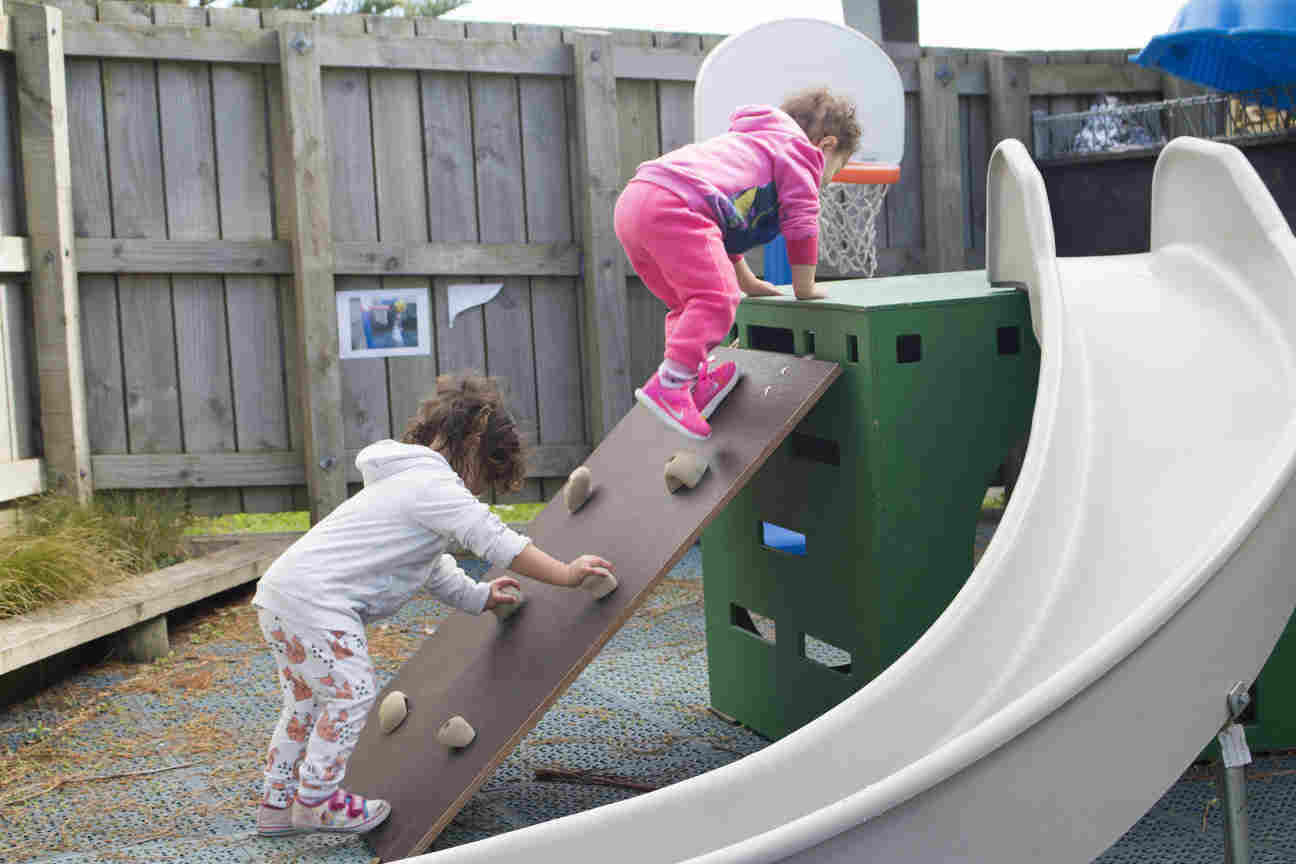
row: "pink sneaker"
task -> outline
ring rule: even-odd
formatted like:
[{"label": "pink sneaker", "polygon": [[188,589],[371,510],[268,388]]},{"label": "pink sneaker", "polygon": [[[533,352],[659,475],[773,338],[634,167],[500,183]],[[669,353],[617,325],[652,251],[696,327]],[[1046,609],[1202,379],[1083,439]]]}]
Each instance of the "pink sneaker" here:
[{"label": "pink sneaker", "polygon": [[390,815],[391,807],[386,801],[379,799],[369,799],[346,792],[339,787],[329,798],[309,805],[299,797],[295,798],[291,808],[291,825],[298,830],[343,833],[365,833],[380,824]]},{"label": "pink sneaker", "polygon": [[700,415],[705,419],[709,419],[722,401],[735,387],[741,375],[733,361],[727,361],[712,369],[708,370],[707,360],[700,363],[698,379],[693,386],[694,403],[698,406]]},{"label": "pink sneaker", "polygon": [[635,390],[635,398],[673,429],[690,438],[697,440],[707,440],[712,432],[709,425],[700,415],[694,402],[691,387],[667,388],[660,383],[658,374],[654,373],[644,387]]}]

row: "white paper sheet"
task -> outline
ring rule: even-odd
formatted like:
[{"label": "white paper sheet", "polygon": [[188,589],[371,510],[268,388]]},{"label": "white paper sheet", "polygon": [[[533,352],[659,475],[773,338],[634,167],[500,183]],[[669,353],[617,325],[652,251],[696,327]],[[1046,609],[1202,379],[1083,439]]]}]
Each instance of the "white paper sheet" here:
[{"label": "white paper sheet", "polygon": [[452,284],[448,286],[448,306],[449,326],[453,327],[456,318],[460,313],[476,306],[485,304],[494,298],[504,286],[501,282],[492,284]]}]

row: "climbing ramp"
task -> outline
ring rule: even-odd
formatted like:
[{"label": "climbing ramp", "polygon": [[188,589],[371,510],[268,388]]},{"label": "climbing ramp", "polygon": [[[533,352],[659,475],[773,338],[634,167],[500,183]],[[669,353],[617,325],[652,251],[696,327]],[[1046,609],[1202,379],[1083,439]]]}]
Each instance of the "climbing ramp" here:
[{"label": "climbing ramp", "polygon": [[[367,724],[348,769],[347,786],[355,792],[391,801],[393,815],[369,837],[376,853],[385,860],[424,851],[690,547],[702,531],[816,403],[841,372],[836,364],[762,352],[720,349],[715,361],[735,360],[744,377],[712,418],[713,436],[708,442],[691,441],[671,431],[637,404],[587,459],[594,486],[586,505],[570,514],[560,494],[537,517],[528,533],[541,549],[564,561],[589,552],[614,562],[619,588],[600,600],[589,593],[522,580],[527,604],[505,622],[492,615],[453,614],[428,638],[378,698],[395,689],[408,696],[409,715],[391,734],[384,734],[376,721]],[[704,456],[709,467],[695,487],[668,493],[664,475],[665,464],[681,449]],[[443,722],[456,715],[466,718],[477,735],[463,750],[440,746],[435,735]],[[497,568],[482,578],[506,575]]]}]

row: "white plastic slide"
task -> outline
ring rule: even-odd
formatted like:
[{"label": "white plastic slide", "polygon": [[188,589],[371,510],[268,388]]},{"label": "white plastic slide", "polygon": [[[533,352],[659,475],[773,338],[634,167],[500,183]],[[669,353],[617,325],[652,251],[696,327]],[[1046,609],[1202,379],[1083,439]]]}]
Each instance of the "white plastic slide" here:
[{"label": "white plastic slide", "polygon": [[993,282],[1027,289],[1043,354],[1032,436],[1016,492],[984,557],[952,604],[912,649],[861,691],[805,728],[731,765],[639,797],[411,860],[534,864],[706,862],[1086,862],[1103,852],[1159,798],[1227,720],[1226,695],[1235,682],[1254,680],[1296,605],[1296,495],[1291,484],[1296,447],[1296,242],[1277,206],[1240,151],[1226,145],[1179,138],[1160,154],[1153,185],[1152,250],[1143,254],[1058,261],[1042,178],[1018,141],[1003,142],[992,155],[988,186],[988,271]]}]

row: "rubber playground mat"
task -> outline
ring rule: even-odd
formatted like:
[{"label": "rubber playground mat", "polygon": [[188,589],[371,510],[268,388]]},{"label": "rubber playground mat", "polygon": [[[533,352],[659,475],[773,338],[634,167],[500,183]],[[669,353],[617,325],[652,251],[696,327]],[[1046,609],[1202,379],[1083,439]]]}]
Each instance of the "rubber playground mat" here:
[{"label": "rubber playground mat", "polygon": [[[264,749],[280,706],[273,661],[262,641],[246,588],[206,602],[171,620],[173,656],[157,664],[129,665],[108,660],[80,671],[25,702],[0,710],[0,862],[133,862],[315,862],[367,864],[374,855],[361,838],[321,835],[263,839],[253,833]],[[472,799],[434,844],[434,851],[605,804],[721,766],[768,745],[767,740],[709,714],[700,553],[695,546]],[[1224,861],[1222,823],[1212,773],[1201,765],[1192,767],[1119,842],[1097,859],[1102,864]],[[1253,861],[1259,864],[1296,861],[1296,755],[1260,757],[1250,769],[1248,788]],[[369,643],[383,684],[449,609],[421,594],[385,626],[371,629]],[[982,523],[977,547],[987,544],[994,523]],[[486,572],[482,562],[463,562],[475,577]]]}]

